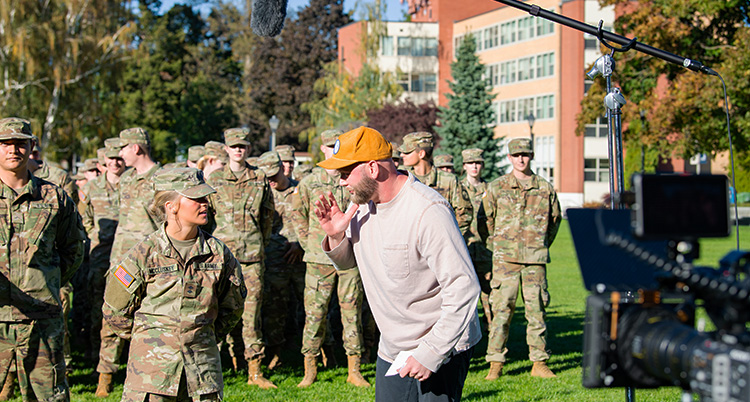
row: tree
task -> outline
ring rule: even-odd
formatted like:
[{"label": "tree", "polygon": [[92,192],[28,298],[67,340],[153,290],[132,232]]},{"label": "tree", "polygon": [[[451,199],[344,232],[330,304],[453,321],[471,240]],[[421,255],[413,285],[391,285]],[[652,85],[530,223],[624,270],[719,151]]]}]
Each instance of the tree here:
[{"label": "tree", "polygon": [[26,0],[0,0],[0,110],[4,116],[14,115],[30,119],[43,145],[49,145],[48,156],[59,151],[58,157],[67,158],[81,150],[81,145],[92,136],[110,129],[97,125],[110,122],[90,112],[98,110],[110,110],[111,106],[105,106],[100,102],[113,100],[110,95],[112,79],[118,79],[124,62],[130,55],[129,44],[133,26],[130,22],[132,18],[125,2],[97,0],[54,0],[41,2]]},{"label": "tree", "polygon": [[440,107],[438,112],[440,125],[435,127],[435,131],[443,138],[440,144],[442,150],[446,153],[453,155],[455,167],[462,166],[462,160],[461,151],[468,148],[479,148],[484,150],[485,167],[483,173],[484,180],[491,180],[503,173],[500,165],[499,144],[500,138],[494,138],[494,133],[491,125],[495,120],[492,102],[495,96],[490,91],[490,86],[487,80],[483,78],[484,68],[476,54],[476,44],[473,35],[466,35],[458,49],[456,60],[451,65],[453,81],[448,84],[453,94],[447,94],[448,102],[448,107]]},{"label": "tree", "polygon": [[432,101],[419,105],[414,104],[410,99],[404,101],[396,104],[388,103],[377,109],[366,111],[368,126],[377,130],[382,134],[390,141],[397,143],[401,142],[404,135],[412,132],[421,131],[431,132],[435,135],[433,128],[437,122],[437,107]]},{"label": "tree", "polygon": [[[677,156],[686,159],[698,153],[706,153],[713,156],[728,149],[723,93],[720,81],[714,77],[697,73],[632,50],[616,56],[617,68],[614,77],[621,87],[629,102],[623,109],[623,134],[627,152],[639,152],[642,145],[657,151],[663,157]],[[692,0],[673,2],[656,0],[639,2],[637,6],[626,0],[603,0],[601,5],[613,5],[624,14],[616,20],[617,33],[637,37],[639,41],[691,59],[698,60],[722,74],[726,80],[731,109],[731,125],[735,149],[741,153],[747,153],[750,142],[750,85],[746,72],[750,69],[750,58],[747,54],[747,45],[750,40],[750,28],[747,24],[750,0]],[[582,102],[583,109],[578,118],[578,132],[582,133],[585,126],[603,113],[603,79],[598,79]],[[646,126],[639,124],[641,110],[646,112]]]},{"label": "tree", "polygon": [[326,129],[343,127],[355,122],[364,122],[367,118],[367,111],[379,107],[391,99],[395,99],[402,93],[402,88],[395,80],[392,74],[381,74],[378,68],[370,64],[364,65],[358,77],[354,77],[344,71],[340,71],[336,62],[328,64],[325,68],[326,74],[315,82],[314,88],[323,98],[303,104],[301,109],[310,114],[313,127],[305,131],[310,150],[316,149],[319,144],[318,133]]},{"label": "tree", "polygon": [[337,29],[351,22],[350,15],[344,12],[343,0],[311,0],[309,4],[297,14],[296,19],[288,19],[279,37],[273,38],[257,37],[253,51],[253,58],[247,83],[250,99],[250,108],[258,112],[252,118],[260,121],[265,133],[270,134],[267,121],[272,115],[276,115],[281,122],[277,134],[277,143],[285,143],[299,146],[300,142],[304,143],[306,138],[300,137],[300,133],[311,127],[310,115],[300,106],[304,103],[319,100],[322,95],[314,91],[314,83],[325,74],[324,66],[337,59]]}]

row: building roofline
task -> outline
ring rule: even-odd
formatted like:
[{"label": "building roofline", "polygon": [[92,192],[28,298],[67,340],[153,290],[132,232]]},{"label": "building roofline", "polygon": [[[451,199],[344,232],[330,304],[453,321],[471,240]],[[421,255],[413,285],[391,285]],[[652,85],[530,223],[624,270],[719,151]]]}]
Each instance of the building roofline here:
[{"label": "building roofline", "polygon": [[493,9],[488,11],[470,16],[460,20],[454,20],[453,23],[458,23],[471,19],[503,9],[509,7],[506,5],[502,4],[500,8]]}]

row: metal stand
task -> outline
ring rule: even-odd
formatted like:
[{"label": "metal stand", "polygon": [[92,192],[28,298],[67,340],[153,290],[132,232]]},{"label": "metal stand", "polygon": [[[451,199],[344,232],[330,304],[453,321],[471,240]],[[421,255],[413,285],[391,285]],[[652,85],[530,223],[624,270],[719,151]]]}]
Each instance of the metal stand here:
[{"label": "metal stand", "polygon": [[615,65],[613,57],[616,52],[624,52],[630,50],[637,41],[634,37],[627,45],[620,48],[615,48],[604,39],[602,29],[603,21],[600,20],[597,31],[597,36],[600,42],[611,50],[610,54],[600,57],[594,64],[592,68],[587,74],[588,78],[593,79],[600,74],[606,79],[606,94],[604,102],[607,111],[609,171],[610,207],[615,210],[623,207],[619,194],[624,191],[624,182],[621,109],[625,105],[626,101],[619,88],[612,88],[611,77],[614,72]]}]

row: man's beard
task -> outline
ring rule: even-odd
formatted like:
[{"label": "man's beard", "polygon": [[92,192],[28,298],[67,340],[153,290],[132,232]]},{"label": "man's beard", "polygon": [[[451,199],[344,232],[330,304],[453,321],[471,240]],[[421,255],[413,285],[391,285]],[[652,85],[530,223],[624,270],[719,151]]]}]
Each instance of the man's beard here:
[{"label": "man's beard", "polygon": [[373,196],[377,191],[378,187],[377,181],[368,176],[363,175],[359,183],[352,187],[354,191],[350,198],[352,202],[359,205],[364,204],[371,200]]}]

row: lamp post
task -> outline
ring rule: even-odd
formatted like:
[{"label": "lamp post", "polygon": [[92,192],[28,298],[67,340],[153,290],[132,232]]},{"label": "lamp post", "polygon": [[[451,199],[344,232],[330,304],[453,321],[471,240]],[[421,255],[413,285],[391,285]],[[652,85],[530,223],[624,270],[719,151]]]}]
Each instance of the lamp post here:
[{"label": "lamp post", "polygon": [[271,129],[270,149],[268,150],[272,151],[275,149],[276,143],[276,134],[280,121],[274,114],[269,120],[269,125]]},{"label": "lamp post", "polygon": [[535,117],[532,111],[527,116],[527,120],[530,130],[530,136],[532,148],[533,149],[535,144],[534,143],[534,139],[533,128],[535,121]]}]

